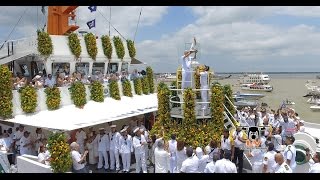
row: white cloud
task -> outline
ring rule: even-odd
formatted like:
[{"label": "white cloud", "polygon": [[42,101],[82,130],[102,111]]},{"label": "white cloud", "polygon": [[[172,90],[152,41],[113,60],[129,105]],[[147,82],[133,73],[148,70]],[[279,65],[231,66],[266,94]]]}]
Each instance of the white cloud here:
[{"label": "white cloud", "polygon": [[318,5],[317,7],[311,6],[306,6],[298,7],[292,6],[290,7],[283,7],[281,12],[278,12],[279,14],[283,14],[295,16],[310,17],[320,17],[320,8]]}]

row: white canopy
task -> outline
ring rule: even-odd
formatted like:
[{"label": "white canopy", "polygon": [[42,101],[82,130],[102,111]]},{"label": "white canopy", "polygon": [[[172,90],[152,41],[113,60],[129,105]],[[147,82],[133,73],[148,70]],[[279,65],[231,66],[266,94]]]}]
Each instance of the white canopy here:
[{"label": "white canopy", "polygon": [[102,103],[91,101],[87,102],[83,109],[76,108],[74,105],[65,106],[57,110],[53,111],[42,111],[37,113],[25,115],[17,115],[15,118],[4,121],[31,126],[38,127],[46,129],[68,131],[91,126],[108,122],[122,119],[139,115],[151,112],[157,111],[158,109],[157,94],[151,94],[149,95],[134,95],[134,97],[130,97],[122,96],[120,101],[115,100],[111,98],[105,98],[105,101]]}]

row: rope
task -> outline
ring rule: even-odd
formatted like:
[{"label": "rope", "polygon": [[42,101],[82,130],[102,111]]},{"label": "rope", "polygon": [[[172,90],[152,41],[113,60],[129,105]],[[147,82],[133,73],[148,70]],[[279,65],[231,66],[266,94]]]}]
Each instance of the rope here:
[{"label": "rope", "polygon": [[142,11],[142,7],[141,7],[139,16],[137,25],[136,30],[134,35],[133,44],[135,42],[136,32],[137,34],[138,26],[139,24]]},{"label": "rope", "polygon": [[1,46],[0,49],[1,50],[6,42],[7,42],[11,35],[14,31],[17,26],[26,12],[28,8],[29,7],[26,7],[23,13],[20,17],[19,19],[13,28],[4,42]]},{"label": "rope", "polygon": [[107,22],[109,22],[112,28],[125,40],[127,39],[117,30],[105,16],[101,13],[99,9],[97,9],[97,10]]},{"label": "rope", "polygon": [[109,28],[109,38],[110,36],[110,28],[111,16],[111,5],[110,7],[110,15]]}]

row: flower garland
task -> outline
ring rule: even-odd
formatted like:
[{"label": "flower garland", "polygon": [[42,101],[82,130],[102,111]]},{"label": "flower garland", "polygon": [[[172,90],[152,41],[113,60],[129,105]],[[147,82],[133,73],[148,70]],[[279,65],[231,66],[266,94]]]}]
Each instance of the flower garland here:
[{"label": "flower garland", "polygon": [[183,107],[183,111],[184,121],[183,123],[191,124],[195,122],[196,118],[195,107],[195,94],[192,90],[191,88],[187,88],[183,93],[183,100],[184,102]]},{"label": "flower garland", "polygon": [[142,93],[142,83],[140,78],[135,78],[134,81],[134,86],[135,92],[137,95],[141,95]]},{"label": "flower garland", "polygon": [[148,95],[149,93],[149,87],[148,80],[146,76],[145,76],[141,78],[143,94]]},{"label": "flower garland", "polygon": [[95,101],[96,102],[104,102],[104,88],[101,82],[97,81],[95,81],[89,86],[90,90],[90,94],[91,94],[90,96],[91,100]]},{"label": "flower garland", "polygon": [[53,133],[49,136],[48,143],[48,152],[49,150],[51,156],[50,165],[53,170],[54,173],[64,173],[69,171],[72,167],[72,160],[70,147],[66,141],[67,141],[64,133]]},{"label": "flower garland", "polygon": [[77,81],[72,83],[70,88],[69,89],[69,90],[71,94],[71,98],[73,101],[75,106],[79,108],[83,108],[86,103],[87,103],[86,96],[86,89],[83,83],[79,81]]},{"label": "flower garland", "polygon": [[[200,74],[194,73],[195,87],[196,89],[200,89],[201,85],[200,84]],[[196,95],[197,99],[201,99],[201,95],[200,91],[196,91]],[[195,69],[195,72],[197,72],[200,67],[198,65]]]},{"label": "flower garland", "polygon": [[146,70],[148,81],[150,93],[154,93],[154,89],[155,91],[154,86],[154,76],[152,68],[149,66],[146,68]]},{"label": "flower garland", "polygon": [[109,82],[110,95],[113,99],[117,100],[121,100],[119,89],[118,82],[117,80],[111,80],[110,84]]},{"label": "flower garland", "polygon": [[72,53],[76,58],[77,59],[79,59],[82,50],[81,49],[80,41],[77,34],[75,33],[71,33],[71,35],[70,33],[68,37],[69,43],[68,42],[69,46],[69,47]]},{"label": "flower garland", "polygon": [[13,109],[13,105],[12,101],[13,97],[12,88],[12,83],[11,78],[12,76],[10,72],[8,67],[5,65],[1,65],[0,68],[0,110],[0,117],[5,119],[10,118],[12,117]]},{"label": "flower garland", "polygon": [[122,82],[122,84],[123,92],[124,96],[131,97],[133,97],[131,86],[131,85],[130,81],[126,79],[126,80]]},{"label": "flower garland", "polygon": [[135,43],[131,40],[127,40],[127,47],[129,52],[129,56],[132,58],[134,58],[136,54],[136,50],[134,44]]},{"label": "flower garland", "polygon": [[90,57],[94,60],[96,60],[96,57],[98,52],[96,40],[95,34],[94,36],[92,33],[89,33],[84,36],[84,37],[87,50],[88,53]]},{"label": "flower garland", "polygon": [[211,106],[212,118],[214,129],[215,132],[221,135],[222,135],[224,127],[224,113],[223,115],[224,109],[223,105],[224,103],[224,99],[223,88],[218,82],[211,87]]},{"label": "flower garland", "polygon": [[180,66],[177,70],[177,83],[178,89],[182,89],[181,88],[182,84],[181,86],[182,76],[182,69]]},{"label": "flower garland", "polygon": [[35,88],[29,85],[26,86],[19,89],[21,103],[21,107],[24,112],[28,113],[32,113],[36,111],[37,103],[37,92]]},{"label": "flower garland", "polygon": [[114,36],[113,39],[114,44],[118,58],[122,60],[123,60],[125,53],[125,51],[123,43],[120,37],[118,36]]},{"label": "flower garland", "polygon": [[158,120],[162,122],[163,125],[165,125],[169,123],[171,118],[170,111],[171,110],[170,105],[170,91],[168,87],[165,83],[161,82],[158,85],[157,89],[158,95],[157,94],[158,104]]},{"label": "flower garland", "polygon": [[46,103],[49,110],[54,110],[59,109],[59,108],[61,101],[60,89],[56,87],[50,88],[51,87],[47,87],[45,90],[46,96]]},{"label": "flower garland", "polygon": [[106,35],[103,35],[101,38],[103,50],[105,56],[106,56],[110,61],[112,57],[112,52],[113,50],[111,42],[110,37]]},{"label": "flower garland", "polygon": [[37,46],[38,51],[40,54],[41,55],[46,57],[47,59],[53,52],[53,46],[51,38],[47,32],[42,31],[38,30],[37,32],[38,38],[37,36],[38,44],[38,48]]}]

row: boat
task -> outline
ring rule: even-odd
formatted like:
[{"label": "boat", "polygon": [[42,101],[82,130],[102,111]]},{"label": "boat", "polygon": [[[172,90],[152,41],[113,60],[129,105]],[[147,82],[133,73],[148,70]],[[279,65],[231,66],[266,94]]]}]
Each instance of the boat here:
[{"label": "boat", "polygon": [[316,111],[320,111],[320,103],[317,104],[312,106],[310,106],[310,108],[311,110]]},{"label": "boat", "polygon": [[245,74],[239,77],[239,80],[238,80],[240,84],[250,84],[257,83],[268,84],[271,80],[269,76],[270,75],[262,74],[264,73],[257,74],[259,73],[256,73],[252,74]]},{"label": "boat", "polygon": [[231,74],[227,76],[217,75],[215,75],[211,78],[214,80],[220,80],[229,79],[232,75]]},{"label": "boat", "polygon": [[320,102],[320,98],[314,96],[310,96],[312,97],[310,98],[306,101],[310,104],[319,104]]},{"label": "boat", "polygon": [[254,83],[252,84],[243,84],[240,86],[242,90],[258,91],[272,92],[271,91],[273,90],[273,86],[265,84],[258,84]]},{"label": "boat", "polygon": [[240,97],[240,98],[256,100],[263,98],[265,95],[261,94],[245,93],[240,93],[239,91],[233,95],[236,97]]},{"label": "boat", "polygon": [[244,107],[251,107],[252,109],[256,107],[257,107],[258,103],[259,102],[254,101],[244,100],[238,100],[240,101],[235,101],[234,104],[237,108],[238,109],[240,109]]},{"label": "boat", "polygon": [[283,101],[285,105],[295,105],[295,102],[291,101],[287,99]]}]

